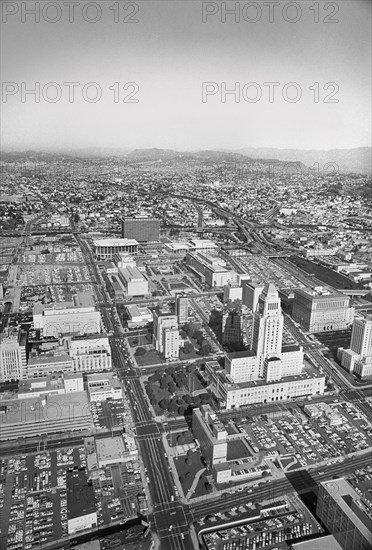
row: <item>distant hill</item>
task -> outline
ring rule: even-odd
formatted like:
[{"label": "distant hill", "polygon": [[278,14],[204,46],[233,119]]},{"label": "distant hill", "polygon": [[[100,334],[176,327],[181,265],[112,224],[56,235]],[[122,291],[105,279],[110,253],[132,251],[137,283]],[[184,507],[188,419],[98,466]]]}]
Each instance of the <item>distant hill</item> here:
[{"label": "distant hill", "polygon": [[301,162],[310,168],[315,167],[315,163],[319,163],[319,171],[331,171],[331,166],[327,167],[327,163],[336,163],[340,172],[349,172],[364,173],[368,174],[372,172],[372,152],[371,147],[359,147],[361,148],[349,149],[313,150],[289,149],[263,148],[244,148],[235,151],[251,158],[268,159],[275,159],[289,162],[296,161]]},{"label": "distant hill", "polygon": [[[197,161],[213,163],[222,163],[250,164],[254,165],[261,164],[266,167],[275,167],[282,168],[287,163],[277,159],[272,159],[249,158],[245,155],[238,152],[209,150],[197,151],[190,152],[188,151],[183,152],[165,149],[151,148],[153,149],[137,149],[129,153],[126,157],[127,159],[139,162],[180,161]],[[307,171],[307,167],[301,162],[292,161],[292,169],[297,165],[303,173]]]},{"label": "distant hill", "polygon": [[120,156],[126,156],[132,149],[125,148],[87,147],[87,148],[74,149],[66,148],[55,149],[51,148],[50,149],[46,148],[42,150],[28,150],[18,151],[8,148],[3,148],[1,154],[1,159],[10,161],[19,158],[29,157],[30,159],[47,160],[58,159],[64,156],[76,158],[100,158]]}]

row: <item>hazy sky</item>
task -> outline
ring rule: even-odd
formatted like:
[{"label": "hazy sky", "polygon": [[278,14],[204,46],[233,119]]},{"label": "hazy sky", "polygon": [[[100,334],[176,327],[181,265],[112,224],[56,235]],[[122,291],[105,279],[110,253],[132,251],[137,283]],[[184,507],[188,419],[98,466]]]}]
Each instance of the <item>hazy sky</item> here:
[{"label": "hazy sky", "polygon": [[[365,0],[274,2],[219,2],[150,0],[131,2],[28,1],[2,3],[2,43],[1,66],[2,88],[2,143],[4,147],[29,148],[58,147],[158,147],[179,149],[265,147],[316,149],[347,148],[371,145],[371,1]],[[25,92],[38,84],[40,88],[39,98]],[[276,82],[271,103],[269,82]],[[40,13],[40,22],[36,22],[32,9]],[[223,10],[235,8],[237,13],[225,14]],[[236,94],[223,94],[235,88]],[[93,103],[97,93],[102,95]]]}]

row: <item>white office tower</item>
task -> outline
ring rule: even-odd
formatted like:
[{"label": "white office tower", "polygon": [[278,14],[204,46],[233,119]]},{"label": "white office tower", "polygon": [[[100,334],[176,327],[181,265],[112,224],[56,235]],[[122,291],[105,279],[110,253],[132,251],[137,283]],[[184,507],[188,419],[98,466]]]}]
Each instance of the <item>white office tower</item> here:
[{"label": "white office tower", "polygon": [[187,323],[188,319],[188,298],[186,295],[178,294],[177,296],[176,294],[175,308],[178,321],[178,323],[182,324]]},{"label": "white office tower", "polygon": [[155,310],[153,313],[153,342],[155,346],[155,349],[161,353],[164,353],[164,333],[165,329],[177,329],[178,333],[178,327],[177,316],[173,314],[164,313],[160,311]]},{"label": "white office tower", "polygon": [[341,365],[350,372],[362,379],[372,379],[372,315],[368,315],[363,318],[354,319],[350,347],[349,349],[338,348],[338,356],[341,362]]},{"label": "white office tower", "polygon": [[362,319],[355,319],[353,325],[350,349],[359,354],[361,359],[372,355],[372,316],[368,316]]},{"label": "white office tower", "polygon": [[170,328],[165,328],[163,331],[163,352],[165,359],[178,359],[179,356],[180,340],[179,332],[177,327]]},{"label": "white office tower", "polygon": [[[261,295],[258,302],[257,309],[254,315],[253,336],[252,348],[256,352],[257,360],[258,374],[260,377],[264,375],[264,368],[265,360],[272,358],[280,358],[282,350],[282,337],[284,321],[281,309],[281,302],[277,290],[273,284],[269,284],[264,290]],[[277,365],[274,370],[277,371]]]},{"label": "white office tower", "polygon": [[0,382],[4,382],[14,380],[19,380],[26,377],[26,344],[27,336],[25,332],[19,332],[10,330],[6,333],[0,335]]}]

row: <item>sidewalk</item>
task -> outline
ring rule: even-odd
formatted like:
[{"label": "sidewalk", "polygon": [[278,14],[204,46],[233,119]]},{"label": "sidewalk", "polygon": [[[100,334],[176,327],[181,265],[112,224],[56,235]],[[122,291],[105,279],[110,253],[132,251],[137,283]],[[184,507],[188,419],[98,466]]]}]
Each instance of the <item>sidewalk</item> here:
[{"label": "sidewalk", "polygon": [[191,497],[191,496],[194,492],[201,476],[204,472],[207,469],[205,468],[201,468],[197,473],[189,490],[185,498],[187,502]]}]

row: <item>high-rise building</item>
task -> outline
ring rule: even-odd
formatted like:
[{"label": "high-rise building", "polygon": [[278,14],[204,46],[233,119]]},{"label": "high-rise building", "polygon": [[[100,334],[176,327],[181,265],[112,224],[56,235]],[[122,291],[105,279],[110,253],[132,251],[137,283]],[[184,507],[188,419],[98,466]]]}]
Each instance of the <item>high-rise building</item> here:
[{"label": "high-rise building", "polygon": [[243,314],[240,308],[233,308],[225,307],[222,316],[222,344],[226,345],[239,346],[243,345]]},{"label": "high-rise building", "polygon": [[344,550],[370,550],[372,547],[372,510],[370,502],[365,501],[345,478],[340,478],[329,481],[321,482],[319,486],[317,506],[317,515],[320,520],[334,537]]},{"label": "high-rise building", "polygon": [[146,242],[159,241],[160,235],[160,220],[155,218],[149,217],[145,215],[139,215],[132,217],[124,217],[122,220],[122,237],[125,239],[134,239],[139,242]]},{"label": "high-rise building", "polygon": [[247,281],[243,281],[242,284],[243,293],[242,296],[242,301],[244,305],[245,305],[255,313],[257,307],[259,298],[264,289],[264,284],[260,283],[256,283]]},{"label": "high-rise building", "polygon": [[324,392],[325,382],[325,377],[320,375],[311,365],[304,366],[304,356],[302,347],[295,345],[282,345],[282,339],[284,319],[281,310],[281,302],[277,291],[273,284],[268,284],[259,298],[253,321],[253,328],[252,349],[226,354],[224,373],[220,368],[211,369],[209,373],[210,382],[209,388],[223,407],[228,408],[237,407],[248,404],[290,399],[294,397],[319,394]]},{"label": "high-rise building", "polygon": [[294,292],[294,298],[292,314],[293,319],[298,322],[305,331],[310,332],[321,332],[343,330],[349,327],[353,320],[354,316],[354,308],[349,308],[350,298],[344,294],[338,293],[328,288],[320,287],[316,287],[313,289],[296,289]]},{"label": "high-rise building", "polygon": [[[178,329],[177,316],[173,314],[164,313],[160,311],[156,310],[153,313],[153,340],[156,350],[163,354],[164,354],[164,329]],[[168,336],[169,342],[176,337]]]},{"label": "high-rise building", "polygon": [[27,376],[26,367],[26,353],[27,333],[20,331],[10,331],[0,335],[0,382],[23,379]]},{"label": "high-rise building", "polygon": [[372,355],[372,315],[369,315],[361,319],[354,319],[350,347],[354,352],[358,353],[361,359]]},{"label": "high-rise building", "polygon": [[252,349],[256,352],[258,363],[258,372],[261,377],[263,374],[264,361],[269,358],[280,358],[282,349],[282,337],[284,321],[283,315],[281,309],[281,302],[277,290],[273,284],[269,284],[262,293],[259,299],[256,311],[254,315],[253,330]]},{"label": "high-rise building", "polygon": [[179,356],[180,341],[180,337],[178,327],[174,326],[175,327],[164,328],[163,333],[163,354],[166,359],[177,359]]},{"label": "high-rise building", "polygon": [[176,295],[175,306],[175,310],[179,324],[182,324],[187,323],[188,319],[188,298],[186,295],[178,294]]},{"label": "high-rise building", "polygon": [[338,348],[338,357],[340,360],[342,366],[350,372],[356,374],[359,378],[364,379],[372,378],[372,315],[368,315],[363,318],[354,319],[350,347],[349,349]]}]

